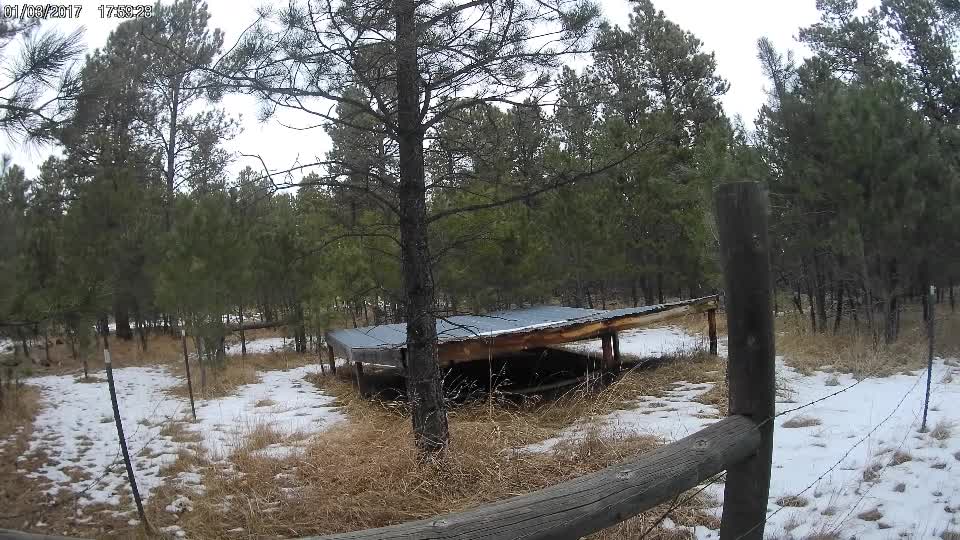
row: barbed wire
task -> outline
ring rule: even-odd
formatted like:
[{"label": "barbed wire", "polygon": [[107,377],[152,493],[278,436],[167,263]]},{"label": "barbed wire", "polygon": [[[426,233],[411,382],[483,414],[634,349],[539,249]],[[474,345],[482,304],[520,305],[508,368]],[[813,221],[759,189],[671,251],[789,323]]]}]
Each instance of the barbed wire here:
[{"label": "barbed wire", "polygon": [[[799,496],[805,493],[815,486],[829,474],[844,462],[851,453],[861,444],[871,436],[895,414],[913,391],[922,379],[926,372],[923,372],[918,375],[908,391],[903,395],[893,410],[882,420],[877,424],[865,435],[845,451],[841,458],[822,473],[812,482],[793,496]],[[759,527],[764,525],[772,518],[786,507],[782,506],[770,514],[765,516],[763,520],[757,523],[745,532],[738,536],[736,540],[740,540],[754,531]],[[816,403],[823,400],[815,400]],[[771,417],[771,420],[776,417]]]},{"label": "barbed wire", "polygon": [[722,471],[712,477],[709,481],[683,500],[679,500],[679,494],[675,498],[671,506],[649,527],[642,533],[638,540],[643,540],[655,529],[675,510],[697,497],[704,491],[721,480],[726,477],[726,471]]},{"label": "barbed wire", "polygon": [[[915,389],[926,372],[922,371],[917,377],[910,389],[903,395],[895,408],[879,423],[847,450],[842,457],[815,480],[796,495],[801,495],[817,484],[844,461],[854,450],[874,433],[895,414],[906,399]],[[805,409],[848,391],[859,385],[863,382],[876,376],[891,363],[892,359],[881,364],[855,382],[841,389],[798,406],[777,413],[757,424],[758,429],[780,417]],[[662,514],[658,520],[642,533],[640,540],[646,537],[655,529],[673,512],[725,477],[726,471],[713,477],[689,496],[681,500],[675,499],[673,504]],[[765,517],[764,521],[755,525],[736,540],[738,540],[751,532],[781,511],[785,507],[781,507]]]}]

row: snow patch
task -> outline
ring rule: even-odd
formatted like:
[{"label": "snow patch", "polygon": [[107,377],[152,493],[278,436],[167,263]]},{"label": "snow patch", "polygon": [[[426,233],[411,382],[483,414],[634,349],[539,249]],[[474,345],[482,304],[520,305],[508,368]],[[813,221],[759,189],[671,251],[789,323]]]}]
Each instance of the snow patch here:
[{"label": "snow patch", "polygon": [[[293,350],[294,344],[293,340],[280,337],[275,338],[266,338],[247,341],[246,348],[248,354],[264,354],[288,350]],[[226,354],[231,355],[238,355],[242,353],[241,343],[239,342],[228,344],[225,349]]]},{"label": "snow patch", "polygon": [[[248,433],[265,425],[283,436],[302,431],[305,438],[344,418],[332,405],[333,399],[303,379],[317,369],[314,365],[289,370],[261,372],[261,382],[240,387],[235,394],[224,398],[197,401],[197,421],[193,422],[187,400],[172,396],[167,390],[183,382],[162,367],[129,367],[113,369],[126,439],[141,493],[147,499],[153,490],[166,481],[163,469],[177,460],[180,450],[190,451],[197,443],[176,441],[176,430],[163,429],[176,423],[197,434],[209,458],[224,459],[244,445]],[[47,376],[30,379],[25,382],[40,387],[45,403],[36,419],[27,455],[18,457],[18,462],[43,452],[48,458],[27,476],[49,480],[49,495],[67,489],[77,494],[80,505],[96,503],[119,504],[121,494],[128,493],[129,488],[117,441],[117,435],[106,381],[81,382],[73,376]],[[176,477],[176,482],[202,489],[200,475],[195,472],[181,472]],[[268,398],[276,404],[269,407],[256,407],[256,402]]]},{"label": "snow patch", "polygon": [[[662,327],[631,330],[619,333],[620,349],[621,353],[639,358],[651,358],[675,355],[679,353],[689,352],[705,348],[707,344],[705,337],[686,333],[682,329],[670,326]],[[602,354],[601,340],[591,340],[563,346],[567,349],[583,354],[598,355]],[[720,352],[725,355],[725,350]]]}]

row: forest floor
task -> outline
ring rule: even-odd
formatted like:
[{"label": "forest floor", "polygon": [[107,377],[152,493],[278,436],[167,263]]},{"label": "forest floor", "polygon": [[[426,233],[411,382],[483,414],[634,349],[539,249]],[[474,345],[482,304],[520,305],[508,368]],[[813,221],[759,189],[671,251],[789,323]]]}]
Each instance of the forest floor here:
[{"label": "forest floor", "polygon": [[[725,414],[724,347],[719,359],[702,354],[704,323],[700,318],[620,336],[622,353],[640,357],[664,355],[670,358],[629,372],[602,391],[577,388],[553,398],[487,399],[457,405],[450,410],[451,447],[443,468],[419,465],[413,450],[409,418],[402,403],[361,399],[347,369],[335,377],[321,373],[315,357],[286,352],[283,338],[261,332],[248,345],[248,357],[232,356],[225,371],[208,370],[208,390],[197,402],[197,421],[192,421],[176,340],[157,336],[145,355],[131,350],[126,364],[121,344],[115,346],[115,372],[124,425],[151,523],[169,536],[195,538],[293,537],[379,526],[454,511],[536,489],[606,466],[698,430]],[[957,317],[942,317],[943,352],[934,365],[929,432],[918,433],[925,381],[923,342],[917,325],[905,324],[904,341],[894,347],[873,347],[850,331],[836,336],[809,333],[801,318],[786,314],[778,319],[778,410],[767,536],[775,538],[950,538],[960,530],[960,413],[951,405],[960,401],[960,369],[951,335],[960,335]],[[0,427],[0,527],[92,537],[141,535],[116,443],[116,432],[101,370],[93,371],[89,382],[67,361],[27,379],[19,390],[6,392]],[[673,510],[647,538],[716,538],[723,493],[722,477],[689,502]],[[667,510],[662,506],[592,537],[600,539],[638,538]],[[599,355],[599,341],[575,345],[581,351]]]}]

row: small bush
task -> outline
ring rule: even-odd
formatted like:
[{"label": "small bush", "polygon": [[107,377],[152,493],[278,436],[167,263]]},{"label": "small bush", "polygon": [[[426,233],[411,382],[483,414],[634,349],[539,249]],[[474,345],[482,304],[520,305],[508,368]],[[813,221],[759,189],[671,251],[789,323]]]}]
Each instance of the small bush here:
[{"label": "small bush", "polygon": [[822,424],[822,421],[817,418],[800,415],[792,418],[786,421],[782,424],[782,427],[787,428],[799,428],[816,426]]},{"label": "small bush", "polygon": [[863,472],[862,476],[864,481],[871,482],[879,478],[879,471],[881,471],[883,467],[880,463],[874,463],[866,468]]},{"label": "small bush", "polygon": [[808,500],[802,496],[796,495],[791,495],[778,498],[776,502],[779,506],[784,507],[804,507],[808,505]]},{"label": "small bush", "polygon": [[914,458],[907,452],[898,451],[894,453],[894,454],[891,460],[891,465],[899,465],[910,461]]},{"label": "small bush", "polygon": [[934,428],[930,433],[930,434],[934,439],[942,441],[948,439],[951,435],[951,431],[953,424],[948,422],[940,421]]}]

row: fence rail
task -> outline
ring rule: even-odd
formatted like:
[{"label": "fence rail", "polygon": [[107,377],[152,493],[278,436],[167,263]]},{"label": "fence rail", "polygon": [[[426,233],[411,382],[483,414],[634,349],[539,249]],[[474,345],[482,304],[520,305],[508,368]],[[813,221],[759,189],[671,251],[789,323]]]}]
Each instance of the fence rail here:
[{"label": "fence rail", "polygon": [[[672,498],[723,471],[727,471],[720,538],[740,540],[762,540],[770,480],[775,390],[773,316],[767,226],[768,201],[761,185],[751,182],[723,184],[714,192],[727,304],[729,404],[730,416],[694,434],[629,461],[528,494],[461,512],[393,526],[312,538],[314,540],[413,540],[444,539],[448,540],[575,539],[619,523]],[[711,320],[711,353],[716,349],[715,322]]]},{"label": "fence rail", "polygon": [[754,454],[762,441],[756,423],[743,416],[729,416],[685,438],[642,455],[636,459],[558,484],[544,489],[463,512],[381,528],[313,538],[331,540],[359,540],[363,539],[402,540],[431,539],[470,540],[474,539],[499,540],[522,538],[526,540],[577,538],[616,524],[659,504]]}]

